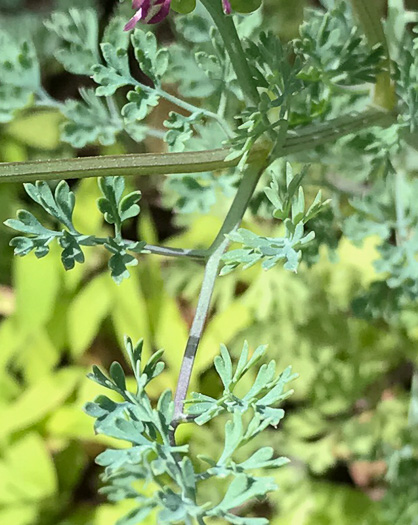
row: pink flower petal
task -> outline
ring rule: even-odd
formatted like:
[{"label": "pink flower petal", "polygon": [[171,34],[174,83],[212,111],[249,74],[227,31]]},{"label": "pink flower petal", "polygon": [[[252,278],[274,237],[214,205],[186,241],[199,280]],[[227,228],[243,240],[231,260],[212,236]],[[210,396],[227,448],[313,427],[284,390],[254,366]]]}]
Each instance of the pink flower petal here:
[{"label": "pink flower petal", "polygon": [[159,22],[165,18],[169,14],[171,2],[171,0],[133,0],[132,3],[133,8],[138,10],[132,18],[126,25],[124,29],[128,31],[134,28],[138,21],[141,21],[146,24],[154,24]]},{"label": "pink flower petal", "polygon": [[232,10],[230,1],[228,0],[222,0],[224,13],[227,14],[231,14]]},{"label": "pink flower petal", "polygon": [[142,6],[145,1],[146,0],[133,0],[132,3],[132,8],[136,10],[139,10]]},{"label": "pink flower petal", "polygon": [[145,18],[146,23],[150,24],[154,24],[159,22],[166,18],[170,11],[171,0],[166,0],[158,1],[153,5],[154,9],[151,7],[149,12]]},{"label": "pink flower petal", "polygon": [[141,18],[142,18],[142,8],[140,8],[124,27],[124,31],[129,31],[133,29]]}]

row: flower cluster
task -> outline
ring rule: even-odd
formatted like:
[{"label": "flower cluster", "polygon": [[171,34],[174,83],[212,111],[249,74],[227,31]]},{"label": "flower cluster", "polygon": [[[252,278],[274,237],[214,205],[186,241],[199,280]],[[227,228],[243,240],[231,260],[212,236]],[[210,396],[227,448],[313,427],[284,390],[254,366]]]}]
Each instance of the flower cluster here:
[{"label": "flower cluster", "polygon": [[[134,15],[125,26],[125,31],[128,31],[134,28],[136,24],[140,21],[146,24],[154,24],[163,20],[168,14],[170,10],[171,0],[132,0],[132,8],[136,10]],[[230,14],[232,10],[230,0],[222,0],[223,7],[225,14]]]}]

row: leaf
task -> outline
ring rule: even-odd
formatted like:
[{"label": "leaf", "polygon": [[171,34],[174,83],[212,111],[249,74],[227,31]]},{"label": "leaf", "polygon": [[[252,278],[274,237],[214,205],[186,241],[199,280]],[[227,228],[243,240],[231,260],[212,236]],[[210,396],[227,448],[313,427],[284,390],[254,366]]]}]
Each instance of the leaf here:
[{"label": "leaf", "polygon": [[159,375],[163,371],[165,366],[164,362],[160,361],[160,357],[164,354],[164,350],[161,349],[154,353],[150,358],[145,366],[143,370],[143,374],[147,377],[147,384],[153,379]]},{"label": "leaf", "polygon": [[4,31],[0,30],[0,48],[2,51],[0,61],[0,123],[6,123],[12,120],[15,111],[23,108],[29,104],[31,96],[40,90],[40,68],[35,49],[32,43],[28,40],[21,42],[12,38],[9,34]]},{"label": "leaf", "polygon": [[131,76],[127,49],[128,47],[128,42],[127,40],[122,43],[123,47],[116,47],[108,42],[103,42],[100,47],[102,55],[106,65],[97,64],[92,67],[94,81],[100,86],[96,90],[96,96],[111,96],[121,87],[137,83]]},{"label": "leaf", "polygon": [[94,91],[90,89],[80,88],[81,100],[67,100],[62,111],[68,120],[63,124],[61,132],[61,140],[70,144],[75,148],[81,148],[89,144],[98,142],[104,146],[113,144],[116,140],[116,136],[122,129],[121,121],[112,116],[109,110],[101,100],[95,96]]},{"label": "leaf", "polygon": [[162,77],[166,71],[168,66],[168,49],[162,49],[158,50],[156,38],[154,34],[150,32],[146,32],[137,26],[131,38],[136,58],[141,69],[157,86],[160,85]]},{"label": "leaf", "polygon": [[137,86],[134,91],[130,91],[127,96],[129,102],[123,106],[121,113],[124,119],[125,125],[128,125],[145,119],[152,109],[158,105],[160,96],[151,90],[148,90],[141,86]]},{"label": "leaf", "polygon": [[44,326],[51,319],[55,309],[56,301],[60,292],[62,270],[60,269],[56,253],[49,258],[39,261],[34,258],[16,259],[14,263],[15,283],[16,317],[20,332],[24,334],[28,334],[37,329]]},{"label": "leaf", "polygon": [[0,409],[0,416],[4,422],[0,429],[0,437],[4,438],[15,432],[21,431],[37,423],[67,399],[74,390],[81,378],[79,370],[72,368],[66,368],[47,378],[42,377],[41,380],[28,389],[14,402],[4,408]]},{"label": "leaf", "polygon": [[366,82],[375,83],[377,73],[381,71],[384,51],[381,45],[371,47],[353,20],[351,11],[343,4],[334,4],[325,14],[323,10],[312,9],[308,11],[305,21],[300,28],[300,39],[296,42],[295,49],[302,58],[305,65],[299,75],[302,79],[317,82],[326,76],[331,84],[340,85],[360,85]]},{"label": "leaf", "polygon": [[65,69],[71,73],[82,75],[91,75],[93,65],[99,61],[98,58],[97,41],[98,37],[98,22],[96,12],[91,9],[79,9],[73,8],[66,12],[56,12],[51,15],[51,18],[44,22],[46,27],[52,32],[56,33],[61,40],[60,44],[55,52],[55,58],[62,64]]},{"label": "leaf", "polygon": [[192,126],[197,123],[202,119],[203,114],[199,112],[196,112],[187,117],[171,111],[168,119],[164,121],[164,126],[170,130],[165,135],[164,140],[169,146],[169,150],[179,152],[184,151],[187,143],[193,135],[193,131]]},{"label": "leaf", "polygon": [[215,92],[217,88],[216,82],[212,81],[199,66],[190,50],[182,47],[175,43],[170,49],[170,61],[168,73],[169,77],[178,84],[179,93],[184,97],[192,97],[203,98],[211,96]]},{"label": "leaf", "polygon": [[287,458],[282,457],[278,458],[273,458],[274,454],[274,451],[272,447],[263,447],[258,450],[249,458],[243,462],[238,465],[245,470],[267,468],[278,468],[290,462]]},{"label": "leaf", "polygon": [[138,190],[123,197],[123,193],[125,188],[125,181],[123,177],[100,177],[98,180],[99,187],[103,195],[97,202],[98,207],[105,219],[109,224],[113,224],[120,228],[122,222],[139,214],[140,210],[138,203],[141,198],[141,194]]},{"label": "leaf", "polygon": [[0,488],[1,492],[0,499],[0,504],[12,504],[18,506],[22,503],[33,501],[41,502],[46,499],[55,496],[58,490],[57,477],[52,458],[43,441],[39,435],[35,433],[29,433],[9,447],[5,455],[0,463],[0,471],[1,475]]},{"label": "leaf", "polygon": [[[113,254],[109,260],[108,266],[111,272],[111,276],[116,284],[121,284],[123,280],[128,279],[130,275],[128,267],[136,266],[138,264],[138,260],[133,256],[126,252],[126,247],[123,243],[119,244],[109,238],[108,241],[104,246]],[[145,247],[145,242],[141,244]]]},{"label": "leaf", "polygon": [[100,177],[98,180],[98,184],[103,196],[103,197],[98,200],[97,205],[100,211],[104,216],[105,220],[110,224],[117,224],[121,222],[119,214],[119,203],[122,197],[125,187],[125,179],[119,176],[117,177]]},{"label": "leaf", "polygon": [[228,389],[232,381],[232,362],[228,351],[225,345],[221,345],[221,356],[216,356],[214,361],[215,367],[223,383],[225,389]]},{"label": "leaf", "polygon": [[182,474],[183,474],[182,478],[184,482],[184,486],[186,490],[189,497],[195,500],[196,496],[196,483],[195,474],[192,462],[188,457],[184,457],[181,464]]},{"label": "leaf", "polygon": [[110,367],[109,373],[111,378],[117,386],[121,391],[126,391],[126,381],[124,372],[122,366],[117,362],[113,362]]},{"label": "leaf", "polygon": [[262,345],[258,346],[248,361],[248,342],[245,340],[243,348],[237,367],[236,371],[234,375],[233,382],[236,383],[247,373],[250,368],[254,367],[265,354],[267,350],[267,345]]},{"label": "leaf", "polygon": [[149,516],[155,506],[151,502],[150,505],[142,506],[132,511],[125,516],[119,519],[116,523],[116,525],[136,525],[143,522]]},{"label": "leaf", "polygon": [[233,480],[229,486],[222,502],[210,511],[216,515],[223,515],[220,513],[227,513],[227,511],[240,506],[255,497],[264,495],[269,492],[276,489],[277,487],[272,478],[267,478],[253,479],[248,477],[244,474],[238,474]]},{"label": "leaf", "polygon": [[226,423],[225,428],[225,446],[222,454],[217,463],[218,465],[222,465],[226,463],[230,459],[232,455],[239,446],[243,438],[244,433],[243,432],[242,416],[238,411],[234,411],[233,420]]}]

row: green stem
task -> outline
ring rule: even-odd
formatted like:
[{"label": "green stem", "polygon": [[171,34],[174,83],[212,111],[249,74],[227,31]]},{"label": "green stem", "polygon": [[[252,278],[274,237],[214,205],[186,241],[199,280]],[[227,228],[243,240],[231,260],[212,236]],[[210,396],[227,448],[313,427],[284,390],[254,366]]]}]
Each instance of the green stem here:
[{"label": "green stem", "polygon": [[216,278],[218,276],[221,259],[230,242],[227,235],[236,230],[239,226],[265,166],[264,162],[255,166],[249,165],[242,178],[234,200],[221,228],[210,249],[211,253],[207,263],[194,319],[190,330],[178,380],[174,402],[175,406],[173,425],[174,429],[183,415],[183,405],[187,395],[196,354],[209,311],[210,303]]},{"label": "green stem", "polygon": [[[214,171],[234,167],[238,165],[240,158],[225,161],[230,152],[228,148],[194,152],[155,154],[136,154],[112,156],[88,157],[69,159],[59,159],[23,162],[0,163],[0,183],[9,182],[34,182],[38,180],[51,180],[74,179],[103,176],[116,176],[163,175]],[[288,131],[283,146],[275,153],[280,157],[312,149],[317,146],[332,142],[343,136],[374,126],[388,127],[396,120],[393,114],[374,109],[358,114],[336,118],[320,124],[315,124]],[[265,150],[254,148],[250,156],[250,161],[255,162],[265,156]]]},{"label": "green stem", "polygon": [[200,113],[205,115],[210,118],[214,119],[221,127],[225,133],[228,138],[232,137],[232,131],[228,124],[222,116],[214,112],[204,109],[200,108],[189,103],[167,92],[160,88],[152,88],[139,83],[136,84],[142,87],[141,88],[145,90],[154,92],[166,100],[192,114],[195,113]]},{"label": "green stem", "polygon": [[[184,249],[152,245],[153,244],[146,244],[144,247],[144,252],[149,252],[149,253],[166,257],[183,257],[200,261],[204,261],[208,258],[210,254],[209,250]],[[108,243],[108,238],[100,238],[98,237],[94,239],[96,245],[103,245]],[[134,244],[136,242],[120,238],[120,240],[127,244],[128,251],[130,244]],[[57,232],[57,237],[63,236],[61,232]]]},{"label": "green stem", "polygon": [[211,16],[222,38],[227,52],[229,56],[241,89],[248,103],[257,107],[259,100],[259,95],[248,63],[232,18],[224,15],[220,1],[208,0],[200,0]]},{"label": "green stem", "polygon": [[208,250],[182,249],[178,248],[164,247],[147,244],[144,248],[144,250],[148,250],[150,253],[167,257],[184,257],[188,258],[202,261],[206,260],[209,254]]},{"label": "green stem", "polygon": [[395,88],[391,80],[391,63],[388,45],[381,20],[383,16],[383,9],[378,10],[376,2],[361,0],[350,0],[353,10],[357,17],[371,46],[378,44],[382,45],[384,49],[386,57],[382,65],[386,66],[386,71],[379,74],[376,79],[373,100],[374,104],[387,110],[392,111],[396,104],[396,99]]}]

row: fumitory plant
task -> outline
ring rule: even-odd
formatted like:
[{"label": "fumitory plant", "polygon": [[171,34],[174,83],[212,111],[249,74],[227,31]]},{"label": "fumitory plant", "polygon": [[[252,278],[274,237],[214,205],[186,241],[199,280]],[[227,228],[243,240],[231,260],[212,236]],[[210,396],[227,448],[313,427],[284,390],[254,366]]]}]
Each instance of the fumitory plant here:
[{"label": "fumitory plant", "polygon": [[[310,266],[316,263],[321,244],[331,252],[339,240],[333,236],[334,226],[341,223],[345,235],[357,243],[372,233],[379,238],[375,268],[381,278],[372,282],[367,293],[354,299],[353,312],[361,318],[393,320],[394,304],[413,305],[418,297],[417,183],[407,168],[407,158],[418,145],[418,34],[417,17],[398,0],[389,0],[384,9],[360,0],[322,0],[321,6],[307,11],[297,39],[283,44],[263,13],[262,0],[133,0],[130,20],[123,4],[101,32],[96,13],[89,8],[55,12],[43,23],[54,44],[54,57],[66,71],[83,79],[77,99],[57,100],[43,87],[41,55],[31,38],[0,31],[0,122],[8,123],[20,112],[52,108],[62,115],[61,140],[75,150],[74,158],[0,164],[0,183],[23,182],[28,198],[39,206],[39,214],[23,209],[5,223],[18,233],[10,243],[16,255],[46,257],[56,241],[66,271],[84,262],[87,249],[106,250],[111,277],[118,284],[129,277],[129,270],[149,254],[193,260],[206,268],[175,391],[163,390],[156,401],[147,388],[164,370],[162,350],[144,358],[143,343],[125,339],[125,350],[133,372],[134,384],[117,361],[106,374],[95,366],[89,378],[112,393],[100,396],[84,408],[95,420],[95,432],[123,441],[124,448],[108,449],[96,458],[103,468],[104,492],[111,501],[133,500],[132,510],[118,525],[136,525],[151,516],[160,524],[226,522],[238,525],[261,525],[269,520],[252,516],[247,503],[277,489],[274,479],[266,473],[288,463],[271,446],[260,446],[259,435],[269,426],[277,427],[285,414],[280,406],[292,392],[289,385],[295,377],[290,368],[278,370],[265,345],[252,349],[245,341],[239,354],[221,345],[214,364],[223,391],[218,400],[204,392],[188,393],[194,362],[210,311],[215,281],[226,274],[258,265],[265,271],[280,265],[294,273],[302,262]],[[146,239],[128,240],[125,224],[140,214],[141,192],[126,190],[126,177],[165,175],[164,196],[177,213],[206,213],[220,194],[233,198],[219,231],[215,232],[210,247],[176,248],[151,244]],[[105,237],[78,230],[73,220],[77,192],[65,180],[97,177],[101,196],[96,205],[109,226]],[[222,451],[216,458],[195,450],[177,436],[179,425],[204,426],[216,418],[222,430]],[[164,140],[167,152],[76,157],[76,151],[90,144],[108,146],[124,140],[132,149],[149,136]],[[247,210],[261,221],[275,219],[269,237],[240,225]],[[171,107],[164,121],[165,132],[153,127],[149,115],[165,102]],[[159,39],[155,24],[166,20],[175,39]],[[205,487],[215,482],[223,489],[223,498],[212,502]],[[350,195],[349,206],[342,207],[337,195]],[[321,188],[336,197],[323,200]]]}]

